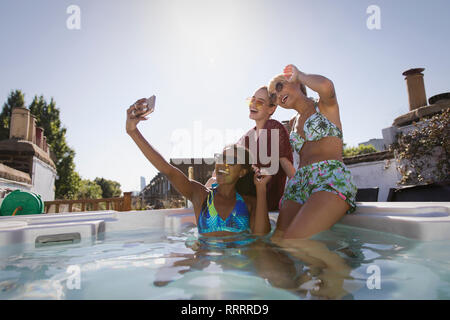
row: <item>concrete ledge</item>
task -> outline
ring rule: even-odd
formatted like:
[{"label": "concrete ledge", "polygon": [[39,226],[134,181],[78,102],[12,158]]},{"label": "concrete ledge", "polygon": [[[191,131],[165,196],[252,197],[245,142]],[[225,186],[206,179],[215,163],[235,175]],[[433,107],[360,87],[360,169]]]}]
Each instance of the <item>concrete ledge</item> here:
[{"label": "concrete ledge", "polygon": [[417,109],[411,111],[394,119],[393,126],[401,127],[407,125],[411,124],[413,121],[417,121],[426,116],[431,116],[444,110],[450,107],[450,104],[447,103],[447,99],[443,101],[439,101],[439,103],[432,105],[421,107]]},{"label": "concrete ledge", "polygon": [[35,144],[31,142],[26,140],[12,139],[9,139],[0,141],[0,153],[3,155],[18,155],[35,156],[41,160],[49,165],[56,170],[55,164],[49,155]]},{"label": "concrete ledge", "polygon": [[15,169],[0,163],[0,178],[2,178],[16,182],[26,183],[31,185],[32,181],[30,175],[24,172]]}]

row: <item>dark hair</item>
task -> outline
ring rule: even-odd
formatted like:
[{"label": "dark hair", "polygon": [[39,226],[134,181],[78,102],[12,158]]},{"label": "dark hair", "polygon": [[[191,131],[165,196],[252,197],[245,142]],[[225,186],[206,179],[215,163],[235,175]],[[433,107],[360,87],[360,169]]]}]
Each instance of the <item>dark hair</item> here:
[{"label": "dark hair", "polygon": [[238,155],[240,151],[244,153],[245,159],[239,159],[244,161],[239,163],[243,168],[247,169],[247,174],[238,180],[235,187],[237,192],[241,195],[256,196],[256,187],[254,183],[254,172],[251,165],[255,163],[252,160],[253,158],[249,150],[245,147],[241,145],[237,144],[232,144],[225,147],[224,150],[226,149],[233,148],[235,155]]}]

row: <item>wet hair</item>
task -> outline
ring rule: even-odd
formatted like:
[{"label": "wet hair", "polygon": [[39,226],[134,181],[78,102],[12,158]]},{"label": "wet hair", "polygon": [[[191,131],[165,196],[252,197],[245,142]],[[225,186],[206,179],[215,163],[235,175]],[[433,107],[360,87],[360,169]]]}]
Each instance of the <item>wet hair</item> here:
[{"label": "wet hair", "polygon": [[[268,89],[269,98],[271,101],[271,103],[276,104],[276,92],[275,87],[278,82],[287,82],[286,78],[284,74],[280,74],[276,76],[269,82]],[[307,93],[306,86],[300,82],[299,87],[302,93],[307,97]]]},{"label": "wet hair", "polygon": [[241,195],[256,196],[256,187],[254,183],[254,172],[252,168],[252,164],[254,164],[253,159],[254,159],[250,151],[245,147],[241,145],[237,144],[232,144],[225,147],[224,150],[229,149],[233,149],[235,157],[238,159],[238,163],[245,169],[247,169],[247,174],[238,180],[235,187],[237,192]]}]

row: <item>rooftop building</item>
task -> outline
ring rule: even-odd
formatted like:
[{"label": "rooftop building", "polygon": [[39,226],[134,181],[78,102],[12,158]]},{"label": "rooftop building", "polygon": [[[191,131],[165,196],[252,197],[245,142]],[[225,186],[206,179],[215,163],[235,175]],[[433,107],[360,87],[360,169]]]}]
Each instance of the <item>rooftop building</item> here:
[{"label": "rooftop building", "polygon": [[54,200],[55,188],[55,182],[57,174],[55,163],[55,156],[47,144],[44,129],[40,127],[36,127],[36,119],[27,108],[13,108],[10,125],[10,135],[9,139],[0,141],[0,199],[4,198],[9,192],[18,189],[24,191],[30,191],[41,195],[43,201],[49,201]]}]

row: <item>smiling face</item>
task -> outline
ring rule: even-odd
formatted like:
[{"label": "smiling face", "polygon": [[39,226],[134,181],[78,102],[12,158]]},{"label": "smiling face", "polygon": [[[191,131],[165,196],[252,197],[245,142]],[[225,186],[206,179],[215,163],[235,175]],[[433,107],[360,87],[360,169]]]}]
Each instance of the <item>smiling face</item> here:
[{"label": "smiling face", "polygon": [[237,182],[241,177],[245,175],[245,173],[240,164],[229,164],[226,163],[222,164],[216,164],[215,166],[216,176],[216,180],[219,185],[222,184],[232,184]]},{"label": "smiling face", "polygon": [[252,97],[248,99],[249,105],[249,112],[250,110],[249,118],[256,121],[261,120],[268,120],[273,113],[274,113],[276,109],[276,105],[271,104],[271,101],[270,101],[267,87],[261,87],[254,93]]},{"label": "smiling face", "polygon": [[279,75],[270,81],[269,88],[270,96],[275,103],[276,104],[286,109],[294,109],[294,105],[301,103],[306,97],[306,89],[303,85],[296,82],[288,82],[284,76],[285,75]]}]

